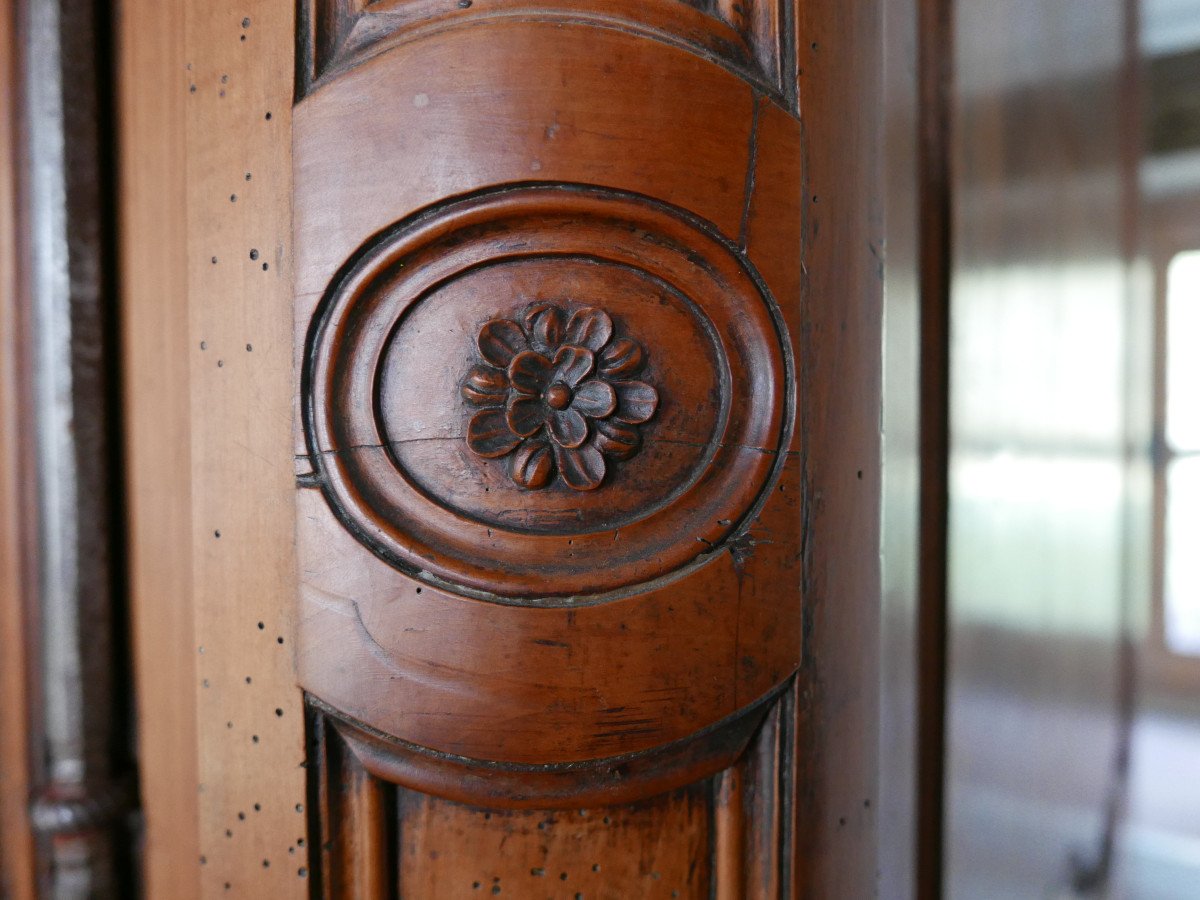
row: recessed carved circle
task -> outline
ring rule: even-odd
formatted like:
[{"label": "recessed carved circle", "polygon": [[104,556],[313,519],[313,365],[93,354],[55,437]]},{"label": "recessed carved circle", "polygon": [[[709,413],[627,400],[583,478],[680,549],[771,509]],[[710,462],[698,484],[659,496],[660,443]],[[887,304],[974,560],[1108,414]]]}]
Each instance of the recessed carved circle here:
[{"label": "recessed carved circle", "polygon": [[526,490],[542,490],[557,478],[574,491],[591,491],[601,487],[611,461],[632,459],[641,450],[642,440],[638,427],[653,418],[660,400],[656,388],[636,378],[645,366],[646,354],[639,342],[615,335],[613,319],[603,310],[586,305],[570,311],[557,303],[537,302],[526,308],[516,321],[506,318],[490,319],[480,331],[476,343],[483,362],[473,367],[461,387],[462,396],[479,410],[472,415],[467,430],[467,444],[477,456],[487,459],[509,458],[508,472],[514,484]]},{"label": "recessed carved circle", "polygon": [[343,525],[378,556],[403,571],[464,595],[505,603],[562,605],[614,599],[704,564],[749,521],[779,471],[793,410],[793,369],[778,312],[760,280],[732,245],[701,220],[646,198],[573,185],[529,185],[449,202],[395,226],[363,247],[334,280],[314,315],[306,351],[302,405],[306,437],[323,493]]}]

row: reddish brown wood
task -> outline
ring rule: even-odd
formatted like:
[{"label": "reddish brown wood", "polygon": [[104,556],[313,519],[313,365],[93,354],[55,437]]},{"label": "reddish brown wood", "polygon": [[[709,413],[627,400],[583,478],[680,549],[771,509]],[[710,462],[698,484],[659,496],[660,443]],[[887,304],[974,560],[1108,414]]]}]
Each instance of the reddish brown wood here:
[{"label": "reddish brown wood", "polygon": [[310,702],[327,733],[335,731],[363,769],[388,782],[462,802],[509,808],[548,808],[565,805],[587,805],[628,802],[690,784],[736,763],[761,728],[779,730],[773,723],[780,707],[776,697],[769,697],[725,721],[685,739],[648,751],[561,764],[513,763],[471,759],[442,754],[382,734],[339,715],[316,699]]},{"label": "reddish brown wood", "polygon": [[697,785],[632,806],[564,811],[494,812],[479,810],[402,791],[399,807],[403,822],[399,862],[401,895],[419,897],[474,897],[569,898],[584,897],[706,900],[710,896],[711,870],[709,847],[714,826],[710,813],[710,793],[706,785]]},{"label": "reddish brown wood", "polygon": [[800,368],[805,499],[804,585],[806,602],[804,660],[797,684],[796,845],[790,881],[795,897],[869,897],[875,892],[879,624],[880,352],[882,241],[879,206],[880,56],[880,28],[878,3],[813,0],[798,5],[799,62],[804,128],[803,338]]},{"label": "reddish brown wood", "polygon": [[383,741],[321,709],[312,710],[310,768],[314,774],[311,835],[320,836],[320,852],[313,857],[315,882],[325,896],[394,897],[398,880],[401,896],[468,896],[500,886],[500,892],[525,896],[624,898],[634,896],[752,898],[785,896],[788,866],[784,821],[789,807],[791,765],[783,748],[789,743],[793,710],[788,700],[773,704],[748,744],[743,740],[732,753],[738,761],[716,777],[692,779],[692,761],[650,760],[664,777],[647,782],[635,761],[618,761],[610,767],[633,783],[627,788],[580,790],[589,773],[548,773],[568,788],[555,795],[520,796],[520,792],[548,781],[535,773],[510,770],[466,771],[455,760],[446,760],[446,770],[461,783],[448,782],[450,796],[481,796],[469,783],[478,780],[494,803],[479,808],[440,798],[442,788],[410,783],[379,745]]},{"label": "reddish brown wood", "polygon": [[[301,502],[300,554],[308,613],[301,635],[300,678],[317,697],[369,726],[422,747],[484,761],[547,765],[636,753],[675,742],[733,715],[783,682],[799,661],[799,484],[794,430],[798,268],[785,248],[799,246],[799,136],[795,117],[715,61],[630,31],[535,16],[436,31],[376,55],[306,97],[295,112],[297,283],[302,425],[297,455],[313,467]],[[564,320],[556,354],[566,347],[589,374],[612,340],[638,341],[640,385],[612,389],[624,405],[582,424],[584,447],[549,450],[555,439],[534,422],[526,454],[546,448],[585,492],[561,478],[535,492],[513,481],[511,466],[491,460],[521,447],[504,414],[483,415],[461,387],[483,361],[512,381],[535,377],[511,368],[520,353],[552,352],[516,325],[533,303],[602,311],[577,335]],[[630,459],[605,458],[597,445],[618,434],[640,446]],[[367,146],[386,180],[362,179],[357,162]]]},{"label": "reddish brown wood", "polygon": [[[362,771],[395,797],[399,833],[388,861],[427,892],[456,872],[414,861],[411,849],[490,840],[488,811],[457,816],[443,798],[499,809],[648,803],[646,828],[601,829],[571,852],[604,846],[619,872],[638,853],[706,865],[676,889],[701,896],[824,896],[826,886],[867,884],[796,855],[794,828],[806,835],[805,853],[826,852],[824,825],[848,790],[870,805],[871,713],[877,586],[878,294],[869,116],[846,115],[839,105],[874,96],[869,65],[838,62],[818,82],[820,145],[806,143],[795,97],[796,9],[792,3],[511,3],[466,4],[319,2],[302,5],[298,100],[294,113],[298,528],[301,617],[297,661],[317,740],[315,824],[326,834],[325,890],[378,854],[355,845]],[[813,34],[827,34],[848,61],[874,19],[828,9],[808,13]],[[842,852],[873,872],[867,816],[859,815]],[[815,156],[820,188],[836,201],[818,217],[805,190],[805,159]],[[601,896],[633,896],[625,876],[594,879]],[[675,819],[678,797],[701,798],[705,815]],[[502,844],[484,858],[514,877]],[[813,619],[809,591],[835,612]],[[517,836],[532,821],[504,813]],[[851,673],[849,684],[824,684],[825,674]],[[852,761],[845,775],[831,772],[832,758]]]}]

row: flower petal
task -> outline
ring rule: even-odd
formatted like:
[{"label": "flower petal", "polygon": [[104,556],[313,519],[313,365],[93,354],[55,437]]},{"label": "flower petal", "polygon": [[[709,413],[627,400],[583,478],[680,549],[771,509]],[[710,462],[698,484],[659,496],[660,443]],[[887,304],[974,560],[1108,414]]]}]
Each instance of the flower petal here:
[{"label": "flower petal", "polygon": [[641,438],[636,427],[609,420],[594,421],[595,431],[594,445],[607,456],[619,460],[626,460],[636,455],[641,446]]},{"label": "flower petal", "polygon": [[565,342],[598,352],[612,336],[613,326],[610,318],[604,311],[591,307],[586,307],[578,310],[572,315],[568,323]]},{"label": "flower petal", "polygon": [[513,387],[520,393],[530,395],[540,395],[549,383],[550,377],[550,361],[544,356],[531,350],[517,354],[508,366],[508,376]]},{"label": "flower petal", "polygon": [[498,319],[487,322],[481,330],[477,341],[479,349],[485,360],[501,368],[506,368],[515,356],[528,348],[528,342],[518,323],[508,320]]},{"label": "flower petal", "polygon": [[637,381],[620,381],[613,384],[617,394],[618,404],[615,416],[618,420],[630,424],[638,424],[648,421],[655,413],[659,399],[657,390],[649,384]]},{"label": "flower petal", "polygon": [[586,421],[582,415],[574,409],[569,408],[561,411],[555,410],[550,412],[546,422],[551,435],[558,444],[564,447],[573,448],[581,446],[587,438],[588,431]]},{"label": "flower petal", "polygon": [[511,478],[518,486],[530,490],[537,490],[547,486],[554,474],[554,460],[552,451],[547,443],[526,441],[517,450],[510,459],[509,468]]},{"label": "flower petal", "polygon": [[555,357],[552,381],[557,382],[562,382],[573,388],[591,372],[594,366],[594,355],[591,351],[581,347],[572,345],[562,346]]},{"label": "flower petal", "polygon": [[593,418],[601,418],[609,415],[616,409],[616,395],[614,389],[608,384],[600,380],[592,379],[581,384],[575,391],[571,407],[586,416]]},{"label": "flower petal", "polygon": [[574,490],[581,491],[593,490],[599,487],[606,475],[606,466],[603,455],[594,447],[588,446],[577,449],[570,449],[555,446],[555,454],[559,471],[565,483]]},{"label": "flower petal", "polygon": [[546,409],[540,398],[518,395],[511,400],[508,407],[506,419],[508,426],[512,432],[522,437],[529,437],[538,431],[546,421]]},{"label": "flower petal", "polygon": [[547,303],[535,303],[527,309],[524,316],[525,330],[539,350],[551,353],[557,350],[562,341],[564,318],[562,309],[556,305]]},{"label": "flower petal", "polygon": [[462,395],[471,403],[482,406],[503,405],[508,388],[508,378],[504,371],[487,366],[475,366],[468,375],[461,388]]},{"label": "flower petal", "polygon": [[476,414],[469,422],[467,440],[469,448],[478,455],[485,458],[499,458],[509,453],[521,443],[522,439],[511,431],[507,424],[505,410],[492,408],[484,410]]},{"label": "flower petal", "polygon": [[627,338],[623,338],[613,342],[604,349],[598,360],[598,368],[601,373],[608,376],[626,376],[634,373],[640,368],[644,360],[644,352],[640,344]]}]

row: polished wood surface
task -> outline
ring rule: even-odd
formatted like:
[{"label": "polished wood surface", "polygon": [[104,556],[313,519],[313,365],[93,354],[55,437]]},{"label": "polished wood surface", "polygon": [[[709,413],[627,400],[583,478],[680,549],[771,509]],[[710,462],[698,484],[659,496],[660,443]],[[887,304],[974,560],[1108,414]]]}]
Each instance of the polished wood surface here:
[{"label": "polished wood surface", "polygon": [[[771,748],[774,771],[793,773],[800,803],[785,789],[771,814],[750,808],[745,827],[780,849],[766,896],[792,880],[799,895],[856,895],[871,882],[873,844],[879,362],[879,268],[874,60],[821,50],[876,38],[876,12],[807,5],[770,24],[780,60],[793,59],[803,32],[807,146],[789,85],[779,85],[769,62],[720,41],[729,10],[673,4],[535,4],[518,15],[501,2],[423,17],[414,3],[361,8],[315,3],[301,24],[300,95],[294,116],[298,526],[302,613],[298,667],[324,738],[342,748],[316,776],[324,804],[313,824],[341,837],[320,864],[325,893],[360,870],[398,865],[395,837],[356,841],[353,823],[378,797],[357,775],[495,809],[645,802],[716,778],[710,813],[726,819],[716,798],[738,781],[729,765],[763,741],[734,729],[764,697],[790,718]],[[712,884],[739,885],[729,867],[750,851],[728,826]],[[337,800],[338,785],[353,785],[362,802]],[[851,97],[863,98],[861,118],[842,112]]]},{"label": "polished wood surface", "polygon": [[[465,16],[453,28],[402,30],[402,39],[307,94],[295,110],[297,345],[302,351],[298,450],[312,466],[298,519],[305,617],[301,633],[300,679],[314,696],[368,726],[426,749],[483,761],[539,765],[595,762],[665,746],[725,720],[783,683],[800,661],[800,486],[795,416],[799,322],[798,260],[774,252],[800,243],[798,126],[789,111],[717,61],[608,20],[636,8],[608,8],[602,24],[553,8],[519,17]],[[387,179],[363,179],[355,164],[366,145]]]},{"label": "polished wood surface", "polygon": [[375,54],[423,34],[466,23],[535,17],[570,24],[586,23],[599,28],[627,30],[688,47],[699,55],[714,58],[767,90],[795,101],[794,48],[788,34],[788,5],[770,0],[653,0],[599,4],[591,0],[490,0],[485,4],[464,3],[446,4],[431,0],[302,0],[297,63],[298,93],[303,94]]},{"label": "polished wood surface", "polygon": [[[802,283],[807,313],[803,331],[806,436],[805,475],[807,507],[804,576],[806,600],[804,661],[798,683],[796,848],[792,875],[795,897],[870,897],[875,889],[875,866],[861,864],[877,854],[879,669],[879,518],[876,500],[880,491],[880,347],[882,226],[880,200],[880,56],[862,49],[881,46],[879,4],[816,0],[798,5],[800,83],[806,138]],[[789,250],[781,245],[770,257],[786,265]]]},{"label": "polished wood surface", "polygon": [[[790,770],[783,766],[782,746],[791,741],[792,705],[785,701],[755,720],[758,730],[750,746],[717,778],[700,780],[656,794],[634,785],[642,798],[635,803],[611,802],[620,795],[612,790],[589,797],[568,787],[553,804],[485,808],[445,799],[441,786],[430,793],[395,786],[396,775],[369,771],[385,759],[361,744],[378,740],[319,711],[311,721],[309,765],[319,771],[312,834],[320,836],[320,856],[314,859],[316,888],[322,896],[472,897],[480,893],[560,897],[715,897],[723,899],[788,896],[789,846],[780,839],[781,819],[788,811]],[[448,794],[471,795],[470,778],[487,779],[495,793],[512,795],[537,781],[529,772],[498,777],[459,772]]]}]

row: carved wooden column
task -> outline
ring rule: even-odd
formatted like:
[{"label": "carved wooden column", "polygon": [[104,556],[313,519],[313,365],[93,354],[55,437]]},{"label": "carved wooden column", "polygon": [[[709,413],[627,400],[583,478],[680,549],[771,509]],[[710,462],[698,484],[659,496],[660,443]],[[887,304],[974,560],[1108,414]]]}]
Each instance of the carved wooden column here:
[{"label": "carved wooden column", "polygon": [[[811,647],[815,605],[854,581],[862,638],[817,638],[860,650],[872,641],[877,565],[878,296],[859,204],[871,185],[848,187],[855,211],[842,215],[831,183],[831,240],[854,241],[848,299],[837,295],[825,268],[805,280],[803,255],[832,267],[840,251],[813,250],[797,57],[798,13],[791,2],[531,0],[309,0],[302,8],[294,130],[298,529],[302,613],[297,661],[310,706],[313,870],[326,896],[473,896],[476,892],[591,897],[811,896],[797,867],[797,824],[807,852],[824,853],[826,805],[820,784],[837,749]],[[818,75],[823,114],[834,117],[829,76]],[[866,176],[858,146],[838,178]],[[852,851],[865,872],[875,869],[869,839]],[[868,379],[838,394],[840,372]],[[823,30],[854,17],[825,10]],[[815,151],[825,165],[835,149],[827,139]],[[838,740],[872,742],[870,729]]]}]

